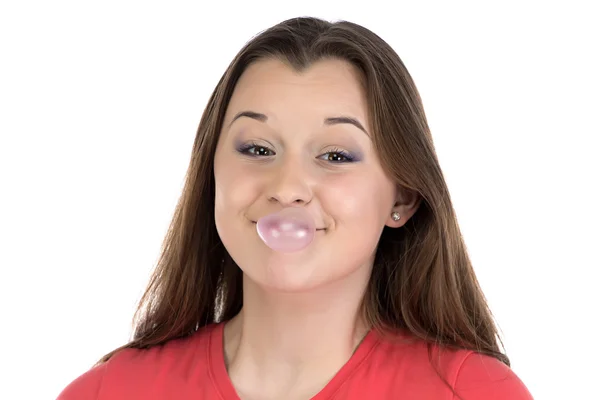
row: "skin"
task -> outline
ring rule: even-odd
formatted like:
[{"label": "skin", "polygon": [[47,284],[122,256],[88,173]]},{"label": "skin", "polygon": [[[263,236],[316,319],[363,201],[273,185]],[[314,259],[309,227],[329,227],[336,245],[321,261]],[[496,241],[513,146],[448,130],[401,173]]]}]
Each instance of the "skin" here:
[{"label": "skin", "polygon": [[[267,59],[250,65],[238,82],[228,107],[214,160],[215,184],[215,221],[220,237],[231,256],[243,272],[244,306],[240,314],[226,324],[224,337],[226,362],[231,380],[242,399],[307,399],[317,393],[346,362],[369,329],[360,317],[359,306],[372,269],[375,250],[384,226],[400,227],[413,215],[418,205],[417,198],[399,189],[385,173],[372,145],[368,109],[360,75],[350,64],[340,60],[323,60],[298,73],[279,60]],[[318,230],[310,247],[296,253],[278,253],[266,247],[256,232],[255,220],[285,207],[304,207],[312,215]],[[351,117],[364,128],[339,120],[323,121],[341,117]],[[234,118],[243,111],[263,114],[266,119],[253,114]],[[393,211],[399,212],[403,219],[395,222],[390,216]]]}]

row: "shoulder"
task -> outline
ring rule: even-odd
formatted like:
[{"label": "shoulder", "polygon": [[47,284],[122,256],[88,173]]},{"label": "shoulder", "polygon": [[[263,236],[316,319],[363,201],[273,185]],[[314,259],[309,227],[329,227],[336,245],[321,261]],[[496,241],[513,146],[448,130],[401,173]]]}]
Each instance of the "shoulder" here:
[{"label": "shoulder", "polygon": [[208,363],[201,361],[206,358],[206,352],[212,325],[201,329],[193,335],[183,338],[173,339],[161,345],[145,349],[126,348],[118,352],[106,362],[91,369],[75,379],[61,392],[57,400],[75,400],[88,399],[93,400],[139,398],[140,393],[171,385],[185,386],[185,381],[190,372],[190,368],[200,368]]},{"label": "shoulder", "polygon": [[494,399],[531,400],[532,398],[524,384],[508,366],[495,358],[472,351],[461,349],[452,349],[430,344],[406,334],[381,339],[374,357],[379,370],[394,376],[394,381],[411,393],[419,393],[420,398],[430,398],[456,400]]},{"label": "shoulder", "polygon": [[457,393],[466,400],[483,398],[492,400],[494,399],[529,400],[533,398],[526,387],[517,375],[505,364],[495,358],[477,353],[473,352],[468,352],[468,354],[462,356],[462,361],[457,371],[454,386]]},{"label": "shoulder", "polygon": [[59,395],[57,400],[93,399],[97,399],[105,372],[106,374],[107,362],[91,369],[80,376],[68,385]]}]

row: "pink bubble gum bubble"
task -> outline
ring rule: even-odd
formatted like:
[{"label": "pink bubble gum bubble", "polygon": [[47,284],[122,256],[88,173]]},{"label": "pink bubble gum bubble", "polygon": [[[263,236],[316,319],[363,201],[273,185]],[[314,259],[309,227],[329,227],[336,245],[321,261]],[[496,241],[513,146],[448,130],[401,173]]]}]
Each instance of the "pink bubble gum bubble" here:
[{"label": "pink bubble gum bubble", "polygon": [[281,252],[294,252],[299,251],[305,248],[313,241],[316,228],[312,217],[304,208],[290,207],[273,214],[268,215],[259,219],[256,225],[257,231],[259,236],[267,246],[276,251]]}]

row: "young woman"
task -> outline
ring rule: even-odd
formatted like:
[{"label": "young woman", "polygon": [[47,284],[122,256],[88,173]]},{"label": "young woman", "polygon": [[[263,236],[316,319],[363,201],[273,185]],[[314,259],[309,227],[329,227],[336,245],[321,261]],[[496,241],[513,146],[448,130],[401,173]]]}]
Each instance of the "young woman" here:
[{"label": "young woman", "polygon": [[[383,40],[365,28],[349,22],[332,23],[312,18],[297,18],[277,24],[251,40],[234,59],[213,92],[200,123],[183,192],[166,239],[159,264],[140,305],[133,341],[107,355],[93,368],[72,382],[59,396],[59,400],[174,399],[362,399],[531,399],[527,389],[509,367],[509,362],[498,346],[497,332],[469,260],[435,150],[417,88],[399,57]],[[260,232],[263,217],[289,209],[307,214],[314,228],[307,246],[293,251],[277,251]]]}]

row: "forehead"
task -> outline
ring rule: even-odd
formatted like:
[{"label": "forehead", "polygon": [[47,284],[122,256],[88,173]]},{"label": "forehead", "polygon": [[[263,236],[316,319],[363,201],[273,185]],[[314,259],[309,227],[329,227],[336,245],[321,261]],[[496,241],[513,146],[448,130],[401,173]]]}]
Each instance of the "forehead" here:
[{"label": "forehead", "polygon": [[318,61],[301,71],[297,71],[282,61],[275,59],[263,59],[252,64],[244,71],[236,86],[228,107],[227,118],[231,118],[234,113],[248,108],[268,115],[277,119],[292,115],[319,118],[330,115],[344,114],[353,116],[368,124],[367,105],[362,76],[354,66],[342,60],[330,59]]}]

